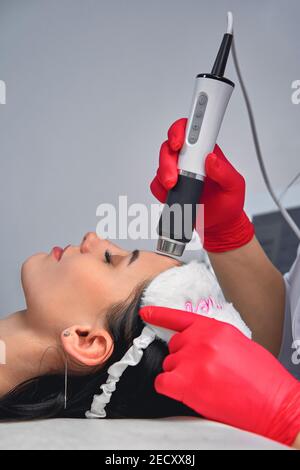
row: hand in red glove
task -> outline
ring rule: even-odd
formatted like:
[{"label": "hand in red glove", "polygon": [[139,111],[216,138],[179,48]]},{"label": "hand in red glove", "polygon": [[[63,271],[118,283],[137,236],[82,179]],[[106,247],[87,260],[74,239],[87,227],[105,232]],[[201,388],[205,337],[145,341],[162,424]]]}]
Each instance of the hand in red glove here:
[{"label": "hand in red glove", "polygon": [[[238,248],[250,242],[254,235],[254,227],[243,210],[245,199],[245,180],[230,163],[226,158],[220,148],[216,146],[213,153],[208,155],[205,165],[206,175],[203,193],[199,202],[204,205],[204,238],[202,242],[205,249],[210,252],[223,252]],[[184,143],[187,123],[188,120],[183,118],[175,122],[168,131],[168,140],[163,143],[160,152],[159,167],[156,176],[150,185],[153,195],[161,202],[166,202],[168,191],[176,185],[178,176],[177,166],[179,153]]]},{"label": "hand in red glove", "polygon": [[154,386],[157,392],[183,403],[204,417],[264,436],[287,445],[292,445],[300,431],[300,383],[266,350],[240,333],[235,327],[210,318],[182,311],[159,307],[144,307],[139,311],[143,320],[151,324],[180,332],[173,336],[169,344],[170,354],[163,363],[163,373],[157,376]]}]

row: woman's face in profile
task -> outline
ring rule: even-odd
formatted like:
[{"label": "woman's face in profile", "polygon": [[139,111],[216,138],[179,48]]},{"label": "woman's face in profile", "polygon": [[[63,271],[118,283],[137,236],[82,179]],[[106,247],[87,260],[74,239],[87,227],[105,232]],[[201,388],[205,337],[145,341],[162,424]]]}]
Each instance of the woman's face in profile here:
[{"label": "woman's face in profile", "polygon": [[93,232],[86,234],[79,246],[69,246],[63,251],[54,248],[49,254],[39,253],[29,258],[22,266],[22,283],[25,295],[30,321],[40,328],[60,327],[60,319],[72,323],[79,322],[85,312],[95,315],[95,320],[102,312],[104,313],[115,303],[126,300],[138,284],[145,280],[149,280],[164,271],[181,263],[175,260],[152,252],[142,251],[131,252],[124,250],[107,240],[101,239]]}]

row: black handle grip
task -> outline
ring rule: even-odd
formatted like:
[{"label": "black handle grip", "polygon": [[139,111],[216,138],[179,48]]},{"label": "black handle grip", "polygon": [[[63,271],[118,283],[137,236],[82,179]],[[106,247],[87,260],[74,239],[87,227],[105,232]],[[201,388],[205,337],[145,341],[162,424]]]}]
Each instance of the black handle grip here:
[{"label": "black handle grip", "polygon": [[165,237],[175,241],[178,241],[186,244],[191,241],[196,223],[197,213],[197,208],[204,185],[204,181],[184,175],[179,175],[177,185],[169,191],[167,200],[160,218],[158,229],[159,236]]}]

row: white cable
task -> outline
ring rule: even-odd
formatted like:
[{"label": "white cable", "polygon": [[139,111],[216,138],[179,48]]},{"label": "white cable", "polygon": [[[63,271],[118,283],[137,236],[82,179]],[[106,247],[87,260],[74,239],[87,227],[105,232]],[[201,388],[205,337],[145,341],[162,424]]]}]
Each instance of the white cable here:
[{"label": "white cable", "polygon": [[233,16],[232,12],[228,12],[227,16],[228,22],[227,30],[227,34],[233,34]]},{"label": "white cable", "polygon": [[281,202],[283,198],[291,187],[299,180],[300,176],[300,171],[296,176],[292,178],[292,179],[280,195],[279,198],[279,199]]},{"label": "white cable", "polygon": [[270,194],[273,200],[279,209],[282,215],[290,227],[298,238],[300,241],[300,229],[289,214],[288,212],[278,199],[272,186],[264,163],[257,131],[255,119],[250,100],[241,72],[237,55],[236,47],[235,43],[235,39],[233,37],[232,52],[233,60],[236,71],[246,105],[249,119],[256,152],[259,164],[265,183]]}]

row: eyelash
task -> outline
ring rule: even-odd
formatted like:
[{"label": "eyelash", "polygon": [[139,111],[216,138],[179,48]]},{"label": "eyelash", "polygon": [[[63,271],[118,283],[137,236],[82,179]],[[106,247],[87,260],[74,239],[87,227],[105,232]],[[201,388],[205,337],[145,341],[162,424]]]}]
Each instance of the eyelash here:
[{"label": "eyelash", "polygon": [[105,256],[105,263],[110,264],[111,264],[111,254],[107,249],[105,252],[104,258]]}]

